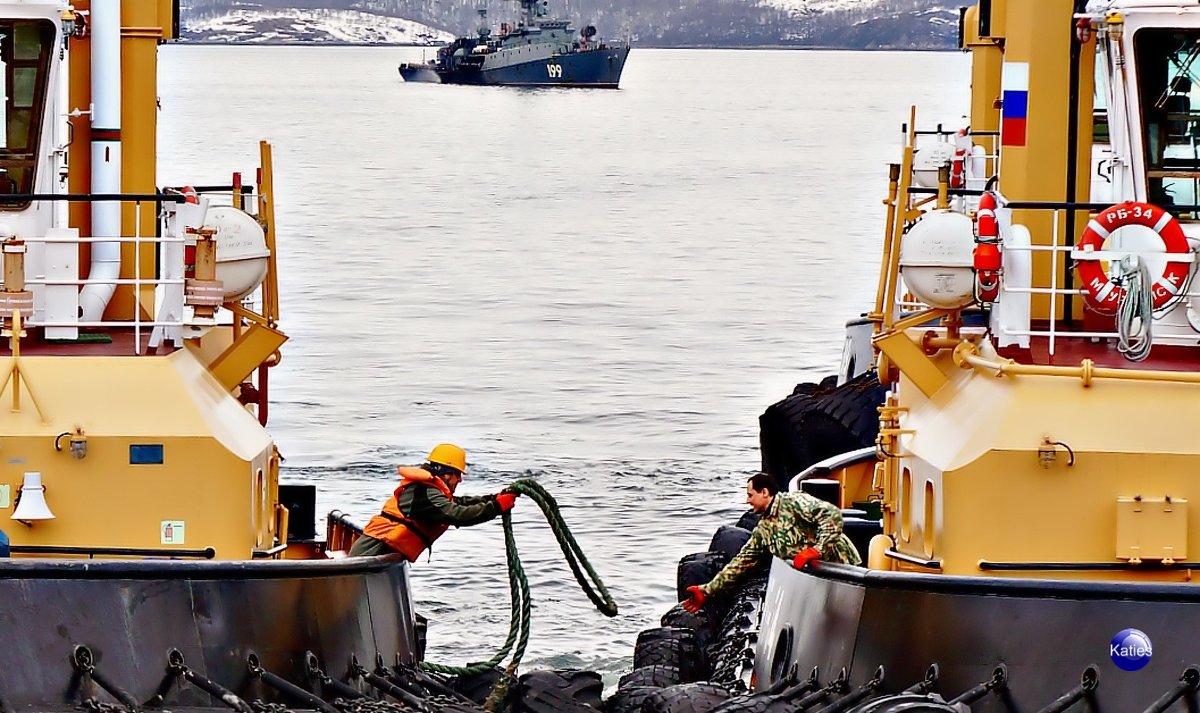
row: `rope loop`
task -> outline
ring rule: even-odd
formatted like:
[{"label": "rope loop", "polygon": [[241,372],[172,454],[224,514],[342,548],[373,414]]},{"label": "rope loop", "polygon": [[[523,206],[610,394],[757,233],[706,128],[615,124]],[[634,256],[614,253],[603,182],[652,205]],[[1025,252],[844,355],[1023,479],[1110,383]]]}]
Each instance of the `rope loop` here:
[{"label": "rope loop", "polygon": [[[507,638],[499,650],[487,661],[466,666],[453,666],[421,661],[420,669],[453,676],[470,677],[490,671],[512,653],[512,658],[505,671],[490,693],[485,708],[490,711],[498,710],[507,694],[510,682],[514,680],[528,642],[532,609],[528,580],[517,550],[510,511],[501,514],[509,577],[511,621]],[[506,490],[529,497],[542,511],[576,580],[587,597],[600,612],[609,617],[617,616],[618,607],[585,555],[561,515],[559,505],[546,489],[533,479],[525,478],[513,482]]]}]

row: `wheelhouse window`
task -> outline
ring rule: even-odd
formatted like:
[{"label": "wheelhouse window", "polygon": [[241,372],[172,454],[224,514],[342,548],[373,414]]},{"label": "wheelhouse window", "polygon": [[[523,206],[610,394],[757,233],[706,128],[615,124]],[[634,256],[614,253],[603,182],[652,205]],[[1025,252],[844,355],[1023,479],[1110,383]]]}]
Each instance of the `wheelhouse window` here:
[{"label": "wheelhouse window", "polygon": [[[1200,29],[1142,29],[1133,37],[1146,159],[1149,201],[1165,207],[1195,205],[1200,201],[1200,83]],[[1194,218],[1198,214],[1192,209],[1184,214]]]},{"label": "wheelhouse window", "polygon": [[[39,144],[47,99],[50,63],[56,50],[54,24],[45,20],[0,20],[0,65],[4,100],[3,129],[0,133],[0,193],[32,193],[39,158]],[[0,201],[0,210],[21,210],[29,204]]]},{"label": "wheelhouse window", "polygon": [[[1109,77],[1105,57],[1097,56],[1095,67],[1093,105],[1093,143],[1106,144],[1110,142],[1108,115],[1108,98],[1110,90]],[[1096,44],[1098,54],[1102,46],[1101,42]]]}]

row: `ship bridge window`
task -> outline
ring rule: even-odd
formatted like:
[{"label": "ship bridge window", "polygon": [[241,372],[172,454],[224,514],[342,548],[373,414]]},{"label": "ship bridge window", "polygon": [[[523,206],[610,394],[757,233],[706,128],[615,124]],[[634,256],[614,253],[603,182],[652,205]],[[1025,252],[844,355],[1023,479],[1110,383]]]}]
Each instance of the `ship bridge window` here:
[{"label": "ship bridge window", "polygon": [[[1104,61],[1098,57],[1095,63],[1095,74],[1093,104],[1093,143],[1108,144],[1110,140],[1108,118],[1109,75]],[[1102,45],[1097,43],[1098,50]]]},{"label": "ship bridge window", "polygon": [[[0,24],[0,64],[2,68],[4,111],[2,115],[3,129],[0,134],[0,193],[32,193],[39,155],[38,147],[48,94],[48,79],[51,59],[56,51],[55,26],[47,20],[2,20]],[[22,210],[28,203],[0,202],[0,210]]]},{"label": "ship bridge window", "polygon": [[[1139,30],[1134,38],[1139,103],[1141,107],[1149,202],[1169,208],[1173,205],[1196,205],[1200,200],[1200,60],[1200,29],[1148,29]],[[1185,216],[1197,218],[1197,211],[1184,211]]]}]

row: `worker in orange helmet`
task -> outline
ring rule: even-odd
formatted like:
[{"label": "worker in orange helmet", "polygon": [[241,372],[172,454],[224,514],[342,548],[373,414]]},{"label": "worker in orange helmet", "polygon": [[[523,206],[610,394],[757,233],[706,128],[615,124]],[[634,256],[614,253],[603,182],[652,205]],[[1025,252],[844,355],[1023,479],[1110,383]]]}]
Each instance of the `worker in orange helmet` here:
[{"label": "worker in orange helmet", "polygon": [[444,442],[433,448],[422,467],[399,467],[400,484],[385,503],[380,513],[372,517],[361,536],[355,541],[349,552],[350,556],[372,556],[398,552],[413,562],[451,526],[470,526],[491,520],[514,506],[517,493],[505,490],[493,495],[455,497],[454,493],[466,472],[466,452],[458,446]]}]

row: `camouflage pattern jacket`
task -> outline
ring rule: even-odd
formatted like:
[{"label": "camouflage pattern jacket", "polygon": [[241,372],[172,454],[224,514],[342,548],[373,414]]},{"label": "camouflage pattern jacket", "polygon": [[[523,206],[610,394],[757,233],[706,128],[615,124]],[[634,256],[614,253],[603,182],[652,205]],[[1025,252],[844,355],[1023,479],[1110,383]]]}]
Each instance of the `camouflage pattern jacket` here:
[{"label": "camouflage pattern jacket", "polygon": [[854,546],[842,532],[843,518],[840,509],[825,501],[801,492],[778,493],[754,530],[749,540],[740,551],[708,584],[701,586],[707,595],[718,594],[734,585],[766,557],[773,555],[790,563],[801,550],[812,546],[821,552],[821,560],[859,565],[861,560]]}]

